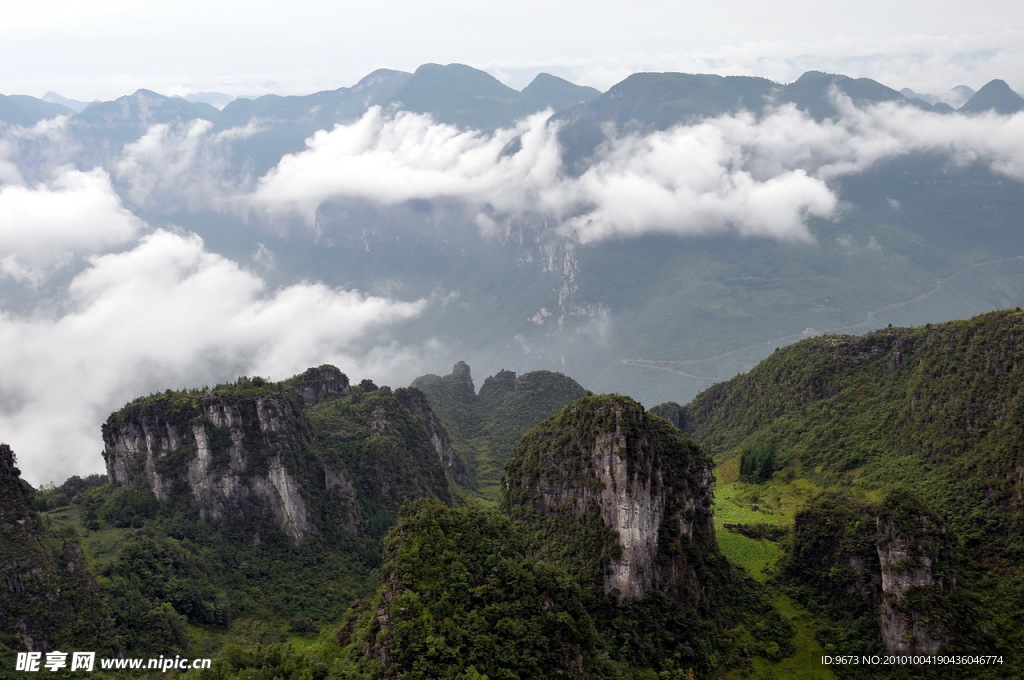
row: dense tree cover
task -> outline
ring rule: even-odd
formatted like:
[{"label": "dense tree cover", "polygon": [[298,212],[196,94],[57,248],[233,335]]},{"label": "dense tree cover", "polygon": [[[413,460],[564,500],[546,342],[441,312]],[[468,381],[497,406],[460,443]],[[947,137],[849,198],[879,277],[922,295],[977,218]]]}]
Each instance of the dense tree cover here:
[{"label": "dense tree cover", "polygon": [[433,409],[443,421],[451,437],[456,453],[475,473],[474,490],[490,501],[496,501],[500,493],[499,481],[506,461],[522,435],[562,407],[585,396],[588,392],[574,380],[562,374],[549,371],[535,371],[521,375],[505,370],[485,379],[477,395],[468,364],[460,362],[455,365],[451,374],[444,376],[426,375],[416,379],[412,385],[425,393]]},{"label": "dense tree cover", "polygon": [[[431,497],[450,503],[448,483],[424,422],[404,407],[389,387],[364,386],[353,388],[348,396],[322,402],[309,408],[310,426],[316,434],[314,451],[318,460],[328,468],[345,471],[347,480],[352,483],[359,507],[354,509],[362,535],[379,542],[396,520],[402,501],[412,498]],[[325,487],[323,505],[327,517],[326,528],[345,524],[339,498],[327,495]]]},{"label": "dense tree cover", "polygon": [[384,585],[369,605],[362,628],[352,633],[352,642],[364,650],[365,666],[370,676],[431,679],[482,676],[491,678],[584,677],[591,676],[596,638],[594,624],[584,607],[582,588],[570,572],[558,564],[530,559],[526,540],[506,517],[494,511],[472,508],[448,509],[434,502],[422,502],[407,509],[389,540],[383,576]]},{"label": "dense tree cover", "polygon": [[[78,625],[105,637],[98,649],[112,649],[127,655],[210,652],[237,635],[248,642],[276,643],[296,634],[308,634],[339,618],[356,598],[367,595],[377,582],[373,570],[380,564],[384,534],[395,522],[400,505],[406,498],[433,497],[449,502],[448,487],[424,422],[401,404],[391,390],[368,383],[349,389],[346,379],[337,383],[345,389],[307,404],[298,394],[310,381],[274,383],[258,378],[242,378],[234,383],[201,390],[167,391],[136,400],[108,419],[108,429],[148,417],[184,432],[205,427],[214,462],[239,442],[246,466],[240,470],[212,465],[212,475],[235,474],[232,484],[245,484],[245,475],[265,474],[260,464],[273,454],[293,473],[317,522],[318,532],[301,548],[265,521],[263,510],[242,508],[217,525],[204,521],[185,481],[184,466],[194,451],[186,444],[157,461],[175,481],[168,501],[158,502],[142,472],[122,487],[78,478],[34,494],[31,502],[48,512],[44,518],[51,537],[75,538],[84,550],[76,562],[78,575],[88,574],[95,597],[85,601],[104,626],[83,615]],[[67,632],[44,611],[61,611],[43,592],[59,583],[64,593],[73,593],[74,582],[61,575],[60,563],[72,559],[41,543],[34,557],[20,562],[55,564],[38,597],[28,598],[41,627],[67,641]],[[221,433],[204,415],[211,407],[230,409],[237,429]],[[13,493],[4,495],[4,507],[15,513],[30,513],[30,488],[11,477],[25,488],[24,502],[15,509]],[[260,431],[257,409],[283,423],[273,431]],[[16,526],[44,528],[38,518]]]},{"label": "dense tree cover", "polygon": [[[704,588],[695,603],[671,589],[626,601],[603,589],[604,577],[623,549],[595,506],[558,510],[537,489],[603,491],[588,473],[584,445],[611,431],[627,443],[629,472],[654,484],[699,478],[703,453],[664,420],[646,415],[615,420],[626,398],[587,396],[529,433],[527,429],[586,393],[567,377],[547,372],[493,375],[476,395],[467,367],[417,380],[463,457],[491,487],[468,490],[446,478],[424,419],[407,409],[408,395],[366,382],[308,401],[298,393],[316,382],[278,383],[252,377],[211,389],[161,393],[135,401],[111,421],[147,412],[192,428],[204,405],[216,399],[244,411],[254,398],[279,398],[298,433],[285,451],[319,525],[319,533],[300,547],[243,513],[221,527],[203,521],[184,493],[159,503],[142,478],[119,487],[81,478],[32,494],[20,480],[5,490],[0,562],[6,583],[21,577],[29,594],[35,586],[16,565],[41,564],[29,614],[55,635],[130,655],[179,653],[215,657],[214,668],[190,675],[205,678],[548,677],[641,678],[709,677],[726,668],[739,675],[792,654],[792,629],[769,604],[769,591],[730,568],[711,539],[686,544],[669,521],[659,528],[657,565],[685,555]],[[670,404],[654,410],[684,429],[760,492],[805,476],[827,492],[798,515],[793,529],[771,526],[787,553],[768,588],[782,588],[811,611],[810,625],[828,654],[879,653],[879,546],[906,540],[933,556],[956,590],[912,589],[898,606],[927,615],[923,627],[948,640],[950,651],[1004,654],[1003,667],[962,669],[982,678],[1018,673],[1024,591],[1020,485],[1024,314],[1011,310],[921,329],[887,329],[859,338],[827,335],[780,350],[750,373],[714,387],[685,407]],[[447,505],[498,495],[497,461],[512,456],[501,510]],[[685,494],[677,488],[665,506],[694,522],[696,509],[682,507]],[[51,598],[56,586],[88,604],[79,611]],[[257,462],[272,443],[243,431]],[[22,643],[5,623],[4,660]],[[215,449],[230,445],[207,425]],[[890,677],[918,677],[920,669],[901,669]],[[11,538],[28,527],[34,539]]]},{"label": "dense tree cover", "polygon": [[[862,501],[834,491],[814,498],[796,518],[791,549],[780,565],[777,580],[817,615],[815,629],[827,652],[870,656],[887,654],[878,626],[888,599],[898,616],[906,617],[916,634],[939,641],[942,654],[1001,654],[1005,660],[1001,666],[956,668],[957,677],[999,678],[1014,675],[1019,661],[1013,658],[1013,650],[994,636],[976,597],[960,588],[963,579],[957,579],[967,562],[957,559],[955,541],[929,505],[905,489],[895,489],[881,502]],[[845,677],[886,678],[945,677],[952,669],[915,668],[843,668],[840,673]],[[903,559],[888,565],[890,579],[907,578],[909,584],[903,596],[894,598],[883,591],[882,555]],[[933,581],[925,583],[921,573],[926,573]]]},{"label": "dense tree cover", "polygon": [[[756,584],[737,581],[735,593],[722,599],[720,615],[744,620],[724,636],[705,615],[660,592],[628,603],[609,597],[577,571],[578,557],[551,544],[571,537],[546,535],[530,523],[512,519],[498,511],[478,508],[446,508],[430,500],[408,506],[389,539],[382,586],[371,601],[352,610],[339,635],[347,658],[359,668],[359,677],[425,678],[664,678],[707,677],[720,662],[742,667],[748,654],[785,655],[791,634],[785,623],[771,610]],[[573,547],[584,550],[594,547],[580,544]]]},{"label": "dense tree cover", "polygon": [[32,506],[31,487],[21,479],[13,451],[5,444],[0,444],[0,677],[14,668],[15,651],[46,651],[56,644],[76,644],[109,654],[117,653],[122,648],[112,625],[110,603],[104,598],[88,569],[87,561],[75,534],[52,531]]},{"label": "dense tree cover", "polygon": [[[1024,560],[1022,489],[1018,472],[1024,458],[1024,362],[1024,315],[1017,308],[919,328],[888,328],[859,337],[827,336],[809,339],[779,350],[748,373],[710,388],[685,408],[684,426],[720,462],[736,457],[750,465],[755,451],[774,443],[776,477],[808,477],[822,487],[844,491],[843,500],[822,499],[797,528],[786,573],[788,583],[811,606],[830,603],[837,608],[827,616],[852,615],[854,623],[821,626],[819,638],[833,649],[869,648],[877,644],[877,624],[873,633],[862,608],[873,606],[866,600],[847,597],[854,574],[839,563],[823,569],[814,561],[836,552],[870,555],[877,514],[865,508],[897,487],[921,500],[958,540],[957,579],[960,602],[972,603],[978,627],[990,637],[965,636],[962,644],[995,652],[1022,648],[1024,582],[1016,566]],[[885,513],[897,513],[896,500],[888,500]]]},{"label": "dense tree cover", "polygon": [[764,482],[771,478],[774,473],[774,463],[775,447],[773,443],[768,443],[752,448],[745,448],[740,455],[740,478],[744,481],[754,483]]}]

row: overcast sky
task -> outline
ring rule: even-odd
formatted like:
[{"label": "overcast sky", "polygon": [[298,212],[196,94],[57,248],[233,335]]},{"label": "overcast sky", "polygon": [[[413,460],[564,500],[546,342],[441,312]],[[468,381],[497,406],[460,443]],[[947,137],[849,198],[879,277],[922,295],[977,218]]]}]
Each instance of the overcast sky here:
[{"label": "overcast sky", "polygon": [[4,0],[4,17],[0,25],[0,93],[42,96],[49,90],[80,100],[112,99],[143,87],[172,95],[214,90],[244,97],[268,93],[299,94],[351,85],[377,67],[413,70],[422,63],[465,63],[488,71],[518,89],[542,70],[603,90],[636,71],[712,72],[727,75],[762,75],[785,83],[812,69],[869,77],[895,88],[910,87],[922,93],[940,93],[962,83],[976,89],[993,78],[1003,78],[1018,92],[1024,89],[1024,5],[998,0],[911,2],[907,0],[789,0],[767,4],[758,0],[728,0],[704,4],[640,0],[629,2],[544,0],[412,2],[342,3],[325,0],[204,0],[35,0],[31,3]]}]

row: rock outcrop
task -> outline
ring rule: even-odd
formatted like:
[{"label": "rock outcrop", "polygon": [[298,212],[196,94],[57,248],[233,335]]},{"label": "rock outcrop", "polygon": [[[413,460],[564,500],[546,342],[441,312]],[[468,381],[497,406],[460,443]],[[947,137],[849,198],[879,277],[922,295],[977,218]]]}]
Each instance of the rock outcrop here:
[{"label": "rock outcrop", "polygon": [[906,498],[893,497],[884,506],[876,521],[877,535],[876,547],[881,581],[881,600],[878,617],[879,627],[886,651],[893,654],[935,655],[941,653],[953,637],[949,619],[951,613],[948,604],[953,598],[956,588],[952,540],[947,529],[939,519],[920,504]]},{"label": "rock outcrop", "polygon": [[311,368],[285,382],[296,389],[307,403],[314,404],[350,394],[351,388],[348,377],[336,367],[329,365],[322,365],[315,368]]},{"label": "rock outcrop", "polygon": [[423,421],[425,427],[431,443],[445,472],[457,482],[464,485],[468,484],[471,478],[463,461],[455,455],[448,432],[439,418],[434,412],[425,394],[417,388],[400,388],[394,391],[395,396],[402,405]]},{"label": "rock outcrop", "polygon": [[104,456],[111,483],[125,486],[141,475],[160,502],[188,495],[204,521],[218,525],[230,517],[242,515],[259,530],[267,525],[275,526],[297,544],[318,533],[300,482],[312,477],[309,456],[303,454],[312,447],[312,436],[303,418],[304,400],[294,391],[260,384],[235,391],[217,390],[207,394],[165,394],[136,401],[111,416],[103,426]]},{"label": "rock outcrop", "polygon": [[111,618],[96,583],[87,568],[85,557],[78,543],[66,541],[58,548],[49,547],[42,521],[31,505],[31,489],[20,477],[13,452],[7,444],[0,444],[0,646],[25,651],[45,652],[53,650],[56,645],[80,645],[84,648],[114,652]]},{"label": "rock outcrop", "polygon": [[705,567],[720,558],[711,513],[713,482],[711,461],[700,449],[664,420],[649,416],[641,405],[625,396],[584,397],[527,434],[514,450],[506,471],[504,504],[509,509],[525,508],[540,518],[570,517],[589,526],[590,535],[608,537],[603,545],[592,545],[591,553],[605,552],[600,568],[604,593],[627,601],[659,591],[695,605],[710,598]]},{"label": "rock outcrop", "polygon": [[792,552],[782,566],[782,577],[810,596],[808,604],[830,610],[835,617],[846,617],[845,627],[875,628],[882,647],[889,654],[933,655],[945,652],[958,636],[956,629],[967,625],[965,621],[955,622],[957,607],[952,538],[943,523],[916,498],[906,493],[893,493],[881,504],[859,501],[837,494],[822,495],[796,516]]},{"label": "rock outcrop", "polygon": [[281,383],[272,383],[259,378],[242,378],[234,384],[209,391],[167,392],[134,401],[112,415],[103,426],[104,454],[109,480],[117,486],[143,481],[159,501],[186,502],[206,523],[234,527],[256,542],[269,530],[280,531],[295,545],[339,529],[346,534],[382,534],[404,500],[430,496],[450,503],[443,465],[453,457],[447,436],[422,394],[377,387],[368,381],[353,388],[345,375],[334,366],[319,366]]}]

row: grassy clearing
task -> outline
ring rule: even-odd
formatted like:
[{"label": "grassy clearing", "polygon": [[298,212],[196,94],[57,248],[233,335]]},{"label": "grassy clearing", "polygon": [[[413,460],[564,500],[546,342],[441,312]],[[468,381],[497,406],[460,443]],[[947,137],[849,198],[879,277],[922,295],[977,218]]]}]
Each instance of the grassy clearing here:
[{"label": "grassy clearing", "polygon": [[[784,553],[781,543],[763,539],[753,539],[725,528],[725,524],[768,525],[792,528],[795,516],[807,501],[823,489],[806,478],[788,479],[776,478],[762,484],[749,484],[739,481],[739,457],[735,456],[716,467],[715,516],[716,532],[721,550],[732,563],[743,569],[753,578],[765,583]],[[829,667],[821,664],[822,648],[814,637],[812,615],[782,593],[768,585],[772,593],[772,605],[794,626],[796,650],[793,655],[778,662],[760,658],[753,659],[753,671],[749,675],[729,674],[726,679],[745,677],[752,679],[834,680],[835,676]]]},{"label": "grassy clearing", "polygon": [[821,663],[821,657],[826,653],[814,637],[811,615],[783,594],[777,593],[772,597],[772,605],[794,626],[796,651],[790,656],[777,662],[773,662],[760,658],[752,659],[753,672],[748,675],[728,674],[725,679],[730,680],[745,677],[749,680],[835,680],[836,678],[830,667]]},{"label": "grassy clearing", "polygon": [[738,469],[739,457],[734,457],[718,466],[716,470],[715,513],[716,534],[722,551],[730,561],[744,569],[752,578],[764,582],[784,552],[779,543],[764,539],[754,539],[727,529],[726,524],[758,525],[763,524],[791,528],[796,514],[807,500],[822,490],[811,481],[801,478],[789,480],[774,479],[762,484],[749,484],[739,481]]},{"label": "grassy clearing", "polygon": [[723,529],[717,533],[719,545],[722,551],[731,562],[740,566],[754,579],[763,582],[767,579],[775,565],[782,556],[782,550],[776,543],[766,540],[757,540]]}]

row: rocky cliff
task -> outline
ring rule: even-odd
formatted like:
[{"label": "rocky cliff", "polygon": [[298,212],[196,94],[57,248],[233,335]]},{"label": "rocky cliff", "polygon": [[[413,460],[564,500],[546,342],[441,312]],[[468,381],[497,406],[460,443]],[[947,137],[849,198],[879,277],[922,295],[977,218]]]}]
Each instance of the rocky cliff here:
[{"label": "rocky cliff", "polygon": [[304,402],[297,392],[257,380],[203,394],[165,393],[131,403],[108,419],[103,427],[104,457],[110,482],[123,486],[142,476],[159,501],[188,497],[204,521],[218,525],[231,516],[244,515],[258,527],[275,526],[297,544],[320,531],[312,519],[307,497],[302,493],[302,483],[313,476],[307,451],[312,448],[313,438],[304,417]]},{"label": "rocky cliff", "polygon": [[0,648],[42,652],[51,651],[58,642],[63,645],[76,644],[95,650],[115,651],[110,616],[94,579],[89,573],[81,547],[74,541],[62,541],[55,545],[45,539],[43,524],[31,505],[31,489],[20,477],[13,452],[7,444],[0,444]]},{"label": "rocky cliff", "polygon": [[[870,636],[889,654],[933,655],[946,652],[968,624],[965,620],[956,621],[958,608],[952,538],[940,519],[914,496],[903,492],[891,494],[882,504],[859,501],[837,494],[824,495],[814,501],[796,517],[792,552],[782,566],[783,579],[796,587],[806,602],[813,607],[830,611],[838,626],[872,632]],[[880,650],[864,648],[865,654]]]},{"label": "rocky cliff", "polygon": [[435,414],[425,394],[417,388],[398,388],[394,393],[397,400],[406,408],[422,421],[426,429],[430,442],[437,454],[439,462],[448,476],[463,485],[469,485],[472,479],[471,472],[463,459],[456,456],[448,433],[440,418]]},{"label": "rocky cliff", "polygon": [[[648,415],[640,404],[624,396],[587,397],[573,404],[528,433],[513,452],[506,469],[504,504],[510,511],[543,521],[568,517],[592,538],[583,559],[595,559],[604,593],[626,600],[639,599],[657,591],[694,604],[709,599],[705,567],[719,558],[711,512],[713,480],[710,460],[688,439],[662,419]],[[570,523],[557,530],[575,533]]]},{"label": "rocky cliff", "polygon": [[902,495],[892,495],[883,506],[876,521],[876,547],[880,576],[881,594],[878,622],[885,649],[892,654],[936,655],[942,652],[955,638],[950,603],[955,599],[956,585],[952,537],[940,519],[916,500]]},{"label": "rocky cliff", "polygon": [[[124,486],[142,478],[159,501],[186,501],[207,523],[240,528],[256,541],[268,530],[280,531],[295,545],[337,528],[349,534],[382,532],[382,527],[370,528],[382,508],[393,516],[404,499],[427,496],[448,500],[443,468],[445,435],[423,399],[416,413],[398,403],[389,389],[367,384],[353,388],[344,374],[333,366],[322,366],[277,384],[258,378],[241,378],[235,384],[202,391],[167,392],[136,400],[109,417],[103,428],[104,456],[111,483]],[[392,478],[402,466],[406,469],[401,481]],[[429,444],[433,435],[441,451]]]}]

